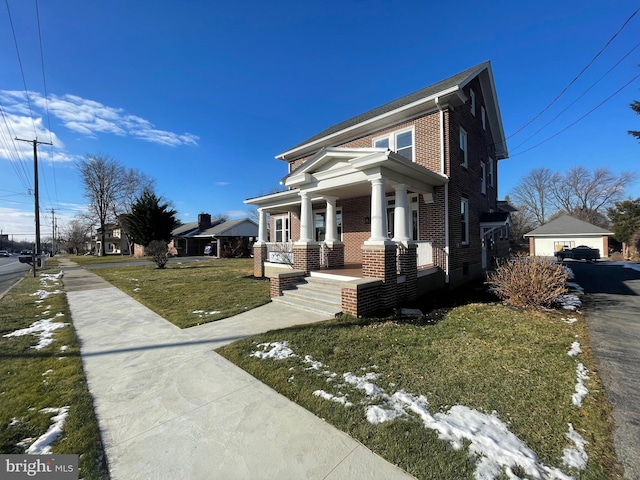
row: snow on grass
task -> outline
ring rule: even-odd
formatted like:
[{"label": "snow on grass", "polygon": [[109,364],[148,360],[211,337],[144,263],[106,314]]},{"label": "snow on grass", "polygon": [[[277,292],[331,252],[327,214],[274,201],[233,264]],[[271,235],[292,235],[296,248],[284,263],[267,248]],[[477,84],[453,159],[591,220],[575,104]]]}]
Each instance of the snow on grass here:
[{"label": "snow on grass", "polygon": [[559,297],[554,301],[557,303],[564,309],[570,310],[574,311],[581,307],[582,307],[582,303],[577,295],[573,294],[566,294]]},{"label": "snow on grass", "polygon": [[574,357],[582,352],[580,345],[580,343],[576,341],[574,341],[571,346],[569,352],[568,350],[568,355]]},{"label": "snow on grass", "polygon": [[581,294],[584,294],[584,289],[578,284],[574,282],[567,282],[566,285],[570,290],[577,292]]},{"label": "snow on grass", "polygon": [[[51,454],[51,444],[57,440],[61,436],[68,413],[69,407],[67,406],[60,408],[46,408],[39,411],[45,414],[55,413],[55,415],[51,418],[52,424],[46,432],[37,439],[25,450],[27,454]],[[26,438],[23,442],[27,440]]]},{"label": "snow on grass", "polygon": [[52,295],[59,294],[63,293],[63,291],[57,289],[53,291],[49,291],[42,289],[40,289],[30,295],[33,296],[37,296],[38,300],[35,302],[39,303],[43,301],[47,298]]},{"label": "snow on grass", "polygon": [[[281,342],[263,343],[256,345],[262,349],[262,351],[255,351],[249,355],[260,359],[271,359],[280,360],[292,357],[297,357],[289,347],[287,341]],[[268,350],[266,349],[271,348]]]},{"label": "snow on grass", "polygon": [[572,324],[578,321],[577,318],[573,317],[569,318],[561,318],[561,320],[568,324]]},{"label": "snow on grass", "polygon": [[327,392],[323,390],[317,390],[313,392],[313,395],[317,396],[325,400],[336,402],[341,404],[345,406],[345,407],[349,407],[354,406],[352,402],[348,401],[346,395],[336,396]]},{"label": "snow on grass", "polygon": [[[365,399],[360,403],[364,404],[366,421],[375,425],[410,416],[417,417],[427,429],[436,431],[439,438],[450,443],[456,449],[461,449],[468,441],[470,457],[477,458],[475,480],[487,480],[496,478],[504,471],[510,479],[518,478],[512,469],[518,467],[533,479],[546,480],[570,480],[574,479],[557,468],[547,466],[540,462],[535,452],[508,429],[508,425],[501,420],[496,412],[488,414],[460,405],[455,405],[445,412],[430,413],[428,399],[422,395],[415,395],[401,390],[390,395],[375,383],[380,377],[379,373],[369,371],[360,376],[347,372],[342,375],[343,383],[333,383],[340,390],[351,387],[364,393]],[[573,445],[565,448],[562,460],[565,465],[579,469],[585,469],[588,458],[584,448],[585,440],[569,425],[567,436]],[[262,350],[249,354],[260,359],[281,359],[297,357],[286,341],[258,344]],[[316,390],[312,394],[325,400],[343,404],[346,408],[354,405],[341,390],[335,395],[324,390]],[[313,366],[306,370],[318,370],[326,366],[307,355],[300,360]],[[326,376],[328,381],[336,377],[337,373],[326,370],[317,374]],[[294,381],[293,375],[288,381]]]},{"label": "snow on grass", "polygon": [[574,443],[575,447],[567,447],[563,449],[563,456],[562,460],[565,465],[575,468],[582,471],[587,465],[588,457],[584,447],[588,442],[577,432],[576,432],[571,423],[568,424],[569,430],[566,436]]},{"label": "snow on grass", "polygon": [[589,380],[588,371],[582,363],[578,363],[576,370],[577,381],[575,387],[575,392],[572,396],[572,402],[574,406],[580,407],[584,399],[589,391],[584,384],[584,381]]},{"label": "snow on grass", "polygon": [[575,275],[572,269],[569,267],[565,265],[562,265],[562,270],[567,274],[567,278],[570,280],[571,280],[575,279]]},{"label": "snow on grass", "polygon": [[65,315],[59,312],[55,317],[36,321],[26,328],[22,329],[3,335],[3,337],[17,337],[27,335],[33,335],[39,338],[38,344],[32,347],[39,350],[53,343],[53,333],[59,329],[69,325],[69,323],[59,322],[53,322],[54,318]]},{"label": "snow on grass", "polygon": [[202,310],[196,310],[192,311],[192,314],[197,314],[200,318],[204,318],[204,317],[221,313],[221,311],[217,310],[208,311]]}]

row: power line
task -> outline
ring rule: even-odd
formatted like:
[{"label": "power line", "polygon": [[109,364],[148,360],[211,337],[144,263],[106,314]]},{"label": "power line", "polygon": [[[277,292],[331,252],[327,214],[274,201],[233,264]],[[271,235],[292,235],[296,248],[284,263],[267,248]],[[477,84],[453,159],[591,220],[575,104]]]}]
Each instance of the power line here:
[{"label": "power line", "polygon": [[582,116],[572,123],[568,125],[550,137],[539,143],[521,152],[515,154],[510,157],[512,157],[523,154],[539,146],[556,137],[562,133],[578,123],[596,110],[601,106],[612,98],[638,78],[640,78],[640,74],[638,74],[608,97]]},{"label": "power line", "polygon": [[[48,95],[46,82],[44,58],[42,36],[38,4],[38,0],[35,0],[36,16],[38,32],[40,51],[41,67],[45,100],[45,111],[47,119],[47,126],[49,131],[50,143],[53,144],[50,118],[48,104]],[[54,190],[56,200],[56,204],[58,204],[57,185],[56,178],[55,163],[53,160],[53,155],[51,149],[49,149],[50,158],[53,176]],[[48,186],[45,180],[45,186],[47,191],[47,195],[49,198]]]},{"label": "power line", "polygon": [[5,0],[6,5],[10,24],[16,49],[17,56],[21,74],[26,97],[27,102],[34,130],[35,137],[37,137],[37,130],[35,124],[29,93],[26,83],[24,72],[22,64],[16,35],[10,11],[8,0]]},{"label": "power line", "polygon": [[601,49],[588,63],[570,83],[545,107],[536,115],[524,125],[514,132],[508,138],[515,136],[526,128],[536,120],[561,98],[564,94],[582,75],[609,46],[612,42],[622,31],[631,20],[640,10],[638,7],[623,24],[619,29],[606,43]]},{"label": "power line", "polygon": [[572,102],[553,118],[534,133],[518,145],[512,149],[515,151],[534,137],[548,126],[563,114],[571,107],[576,103],[593,88],[634,51],[639,47],[640,47],[640,43],[638,43],[617,62],[603,75],[587,89]]}]

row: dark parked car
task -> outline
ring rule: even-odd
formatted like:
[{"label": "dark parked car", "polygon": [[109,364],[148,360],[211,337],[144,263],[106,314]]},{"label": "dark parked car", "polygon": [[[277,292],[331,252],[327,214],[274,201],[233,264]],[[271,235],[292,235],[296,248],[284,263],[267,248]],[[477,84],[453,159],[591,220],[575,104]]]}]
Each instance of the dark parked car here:
[{"label": "dark parked car", "polygon": [[594,262],[600,258],[600,254],[599,249],[596,249],[583,245],[570,249],[566,248],[556,253],[557,261],[562,261],[566,259],[583,260]]}]

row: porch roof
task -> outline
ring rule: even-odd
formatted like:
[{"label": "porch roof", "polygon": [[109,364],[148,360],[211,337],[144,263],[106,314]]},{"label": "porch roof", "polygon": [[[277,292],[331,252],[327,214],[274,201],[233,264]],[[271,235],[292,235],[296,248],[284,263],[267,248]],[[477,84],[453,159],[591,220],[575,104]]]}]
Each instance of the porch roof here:
[{"label": "porch roof", "polygon": [[325,197],[335,197],[341,199],[371,195],[371,180],[375,178],[384,178],[387,192],[392,192],[394,185],[405,184],[408,190],[430,196],[434,188],[448,183],[448,177],[425,168],[388,149],[374,148],[323,148],[306,162],[282,179],[281,183],[291,189],[287,191],[246,200],[245,203],[267,209],[280,208],[286,209],[300,204],[299,191],[307,191],[311,196],[313,201],[320,200]]}]

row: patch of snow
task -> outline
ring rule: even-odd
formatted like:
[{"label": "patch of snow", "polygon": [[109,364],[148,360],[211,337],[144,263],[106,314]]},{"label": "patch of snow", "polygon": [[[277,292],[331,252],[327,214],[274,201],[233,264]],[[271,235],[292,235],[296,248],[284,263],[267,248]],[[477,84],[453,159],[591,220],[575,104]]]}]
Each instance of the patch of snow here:
[{"label": "patch of snow", "polygon": [[46,290],[40,289],[30,295],[33,296],[38,296],[38,301],[42,301],[50,296],[51,295],[64,293],[60,290],[51,291],[51,292]]},{"label": "patch of snow", "polygon": [[347,384],[354,386],[356,388],[364,391],[366,395],[371,397],[376,396],[384,391],[379,387],[370,381],[376,380],[379,378],[379,374],[370,372],[361,377],[359,377],[350,372],[343,374],[343,378]]},{"label": "patch of snow", "polygon": [[347,400],[346,396],[336,396],[329,393],[323,390],[317,390],[313,392],[313,395],[318,396],[326,400],[336,402],[341,404],[345,406],[345,407],[349,407],[353,406],[353,403]]},{"label": "patch of snow", "polygon": [[580,343],[576,341],[574,341],[571,346],[569,352],[568,350],[568,355],[574,357],[582,352],[580,345]]},{"label": "patch of snow", "polygon": [[582,363],[578,363],[576,370],[577,381],[575,387],[575,392],[572,396],[572,402],[574,406],[580,407],[584,399],[589,392],[584,383],[585,380],[589,380],[590,377],[587,375],[588,371]]},{"label": "patch of snow", "polygon": [[576,294],[566,294],[562,295],[555,300],[556,303],[560,304],[562,308],[569,310],[575,311],[582,306],[582,303]]},{"label": "patch of snow", "polygon": [[42,413],[53,413],[57,414],[51,418],[52,424],[49,429],[27,448],[26,453],[29,454],[51,454],[51,444],[57,440],[61,436],[68,413],[69,407],[66,406],[61,408],[47,408],[40,411]]},{"label": "patch of snow", "polygon": [[407,415],[402,409],[388,408],[384,408],[378,405],[372,405],[367,407],[366,412],[366,418],[368,422],[375,425],[389,421],[391,421],[399,417]]},{"label": "patch of snow", "polygon": [[563,265],[562,267],[563,273],[564,271],[567,275],[569,280],[571,280],[575,279],[575,275],[572,269],[569,267],[565,265]]},{"label": "patch of snow", "polygon": [[43,373],[42,372],[42,376],[47,376],[48,374],[53,372],[53,370],[51,369],[49,369]]},{"label": "patch of snow", "polygon": [[[262,351],[257,351],[250,354],[250,356],[255,357],[261,359],[271,359],[280,360],[292,357],[297,357],[289,346],[287,341],[278,342],[262,343],[257,346],[262,348]],[[266,349],[271,348],[268,350]]]},{"label": "patch of snow", "polygon": [[65,352],[68,348],[68,346],[66,345],[64,345],[60,347],[60,352]]},{"label": "patch of snow", "polygon": [[37,345],[33,347],[37,350],[41,349],[53,343],[53,335],[54,331],[69,325],[69,323],[57,322],[52,322],[53,318],[39,320],[33,323],[28,328],[17,330],[8,334],[3,335],[3,337],[17,337],[31,334],[40,338]]},{"label": "patch of snow", "polygon": [[307,369],[314,370],[319,370],[324,366],[321,362],[314,360],[312,356],[307,354],[304,358],[305,363],[309,364],[309,368]]},{"label": "patch of snow", "polygon": [[137,287],[133,289],[134,292],[138,292],[142,290],[141,289],[140,287]]},{"label": "patch of snow", "polygon": [[573,317],[569,318],[562,318],[561,320],[568,324],[572,324],[576,322],[577,322],[577,318]]},{"label": "patch of snow", "polygon": [[565,435],[574,443],[575,447],[567,447],[563,449],[563,455],[562,460],[565,465],[575,468],[582,471],[586,466],[588,461],[588,456],[584,447],[588,442],[574,429],[572,424],[568,423],[569,430]]}]

